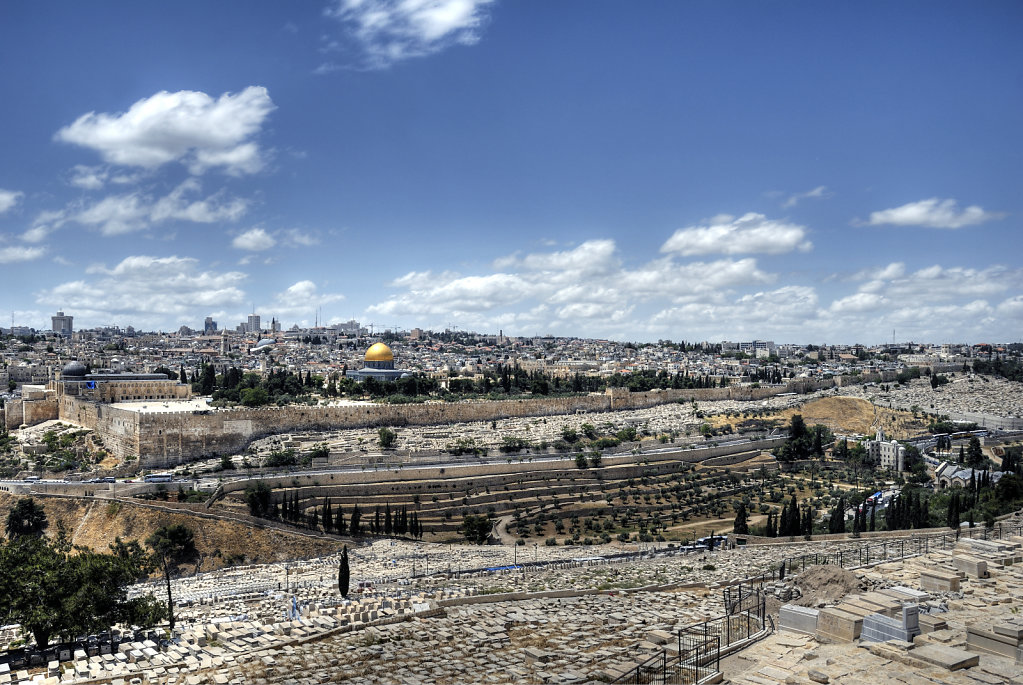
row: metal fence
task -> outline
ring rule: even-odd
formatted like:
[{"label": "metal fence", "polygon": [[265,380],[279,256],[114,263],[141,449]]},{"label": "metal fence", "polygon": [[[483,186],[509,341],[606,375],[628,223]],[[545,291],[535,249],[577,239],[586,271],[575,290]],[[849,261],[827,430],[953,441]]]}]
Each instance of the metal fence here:
[{"label": "metal fence", "polygon": [[726,614],[681,629],[677,635],[677,653],[673,654],[667,649],[634,667],[612,682],[627,685],[636,685],[648,683],[662,683],[666,685],[695,685],[720,671],[720,658],[748,642],[767,634],[774,627],[766,612],[766,595],[749,584],[726,589],[724,593]]},{"label": "metal fence", "polygon": [[762,577],[752,580],[760,582],[779,579],[783,567],[785,574],[798,573],[811,566],[831,564],[847,568],[851,568],[927,554],[933,550],[953,550],[961,539],[998,540],[1023,534],[1023,524],[1000,522],[991,527],[968,528],[943,533],[922,535],[905,538],[865,542],[855,547],[842,549],[834,552],[820,552],[789,557]]}]

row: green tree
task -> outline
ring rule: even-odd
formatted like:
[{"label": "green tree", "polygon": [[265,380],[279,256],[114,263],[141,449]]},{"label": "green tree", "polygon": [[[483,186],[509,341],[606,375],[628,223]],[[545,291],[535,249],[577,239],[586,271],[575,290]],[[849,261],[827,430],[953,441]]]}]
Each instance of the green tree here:
[{"label": "green tree", "polygon": [[241,391],[240,396],[241,404],[247,407],[254,407],[263,406],[270,403],[270,399],[269,395],[265,389],[261,387],[247,388]]},{"label": "green tree", "polygon": [[216,379],[215,371],[212,365],[203,363],[198,383],[200,395],[212,395],[215,387]]},{"label": "green tree", "polygon": [[357,503],[354,507],[351,515],[349,528],[352,536],[357,538],[361,533],[361,511]]},{"label": "green tree", "polygon": [[167,613],[171,631],[173,631],[175,623],[170,581],[172,573],[176,572],[181,564],[191,560],[197,556],[197,552],[194,542],[194,534],[192,530],[181,524],[161,527],[146,539],[146,545],[152,549],[158,565],[163,573],[165,581],[167,594]]},{"label": "green tree", "polygon": [[481,545],[486,543],[493,528],[493,521],[486,516],[469,514],[464,517],[461,527],[461,531],[466,540],[474,544]]},{"label": "green tree", "polygon": [[262,480],[258,480],[253,484],[249,484],[245,490],[245,500],[248,506],[250,514],[257,517],[263,518],[267,517],[271,509],[271,499],[272,489]]},{"label": "green tree", "polygon": [[338,586],[340,594],[343,598],[347,598],[349,593],[350,577],[349,556],[346,544],[343,548],[339,566],[338,579]]},{"label": "green tree", "polygon": [[162,619],[162,608],[149,594],[128,600],[126,588],[152,570],[151,559],[135,541],[125,543],[117,539],[110,554],[100,554],[84,548],[73,548],[62,532],[55,540],[28,535],[15,538],[0,546],[0,623],[20,623],[25,632],[31,634],[39,648],[45,649],[53,635],[72,637],[105,629],[116,623],[147,627]]},{"label": "green tree", "polygon": [[8,538],[12,539],[23,536],[42,536],[48,524],[44,509],[35,502],[33,498],[29,497],[18,500],[7,516],[5,529]]},{"label": "green tree", "polygon": [[378,429],[378,438],[380,447],[386,449],[393,446],[397,437],[395,431],[387,427],[382,427]]},{"label": "green tree", "polygon": [[745,504],[741,502],[737,506],[735,519],[733,525],[733,533],[742,535],[749,534],[748,516]]},{"label": "green tree", "polygon": [[966,464],[974,468],[979,468],[983,466],[985,461],[979,439],[975,436],[970,438],[966,454]]}]

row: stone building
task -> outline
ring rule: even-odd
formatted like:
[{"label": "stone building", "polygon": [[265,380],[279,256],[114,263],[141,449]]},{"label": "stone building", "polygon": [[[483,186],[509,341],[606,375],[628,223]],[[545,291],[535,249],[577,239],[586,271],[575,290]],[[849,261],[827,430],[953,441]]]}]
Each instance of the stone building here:
[{"label": "stone building", "polygon": [[396,369],[393,353],[390,347],[384,343],[379,342],[372,345],[365,354],[363,369],[346,372],[346,376],[361,382],[369,378],[373,378],[380,381],[393,381],[409,375],[408,371]]},{"label": "stone building", "polygon": [[896,440],[886,441],[883,430],[879,430],[875,440],[867,441],[867,449],[868,455],[872,462],[879,465],[883,468],[895,472],[905,471],[905,460],[906,448]]},{"label": "stone building", "polygon": [[191,398],[191,386],[170,380],[164,373],[119,373],[105,370],[94,373],[88,373],[86,367],[80,362],[74,361],[64,366],[59,379],[48,384],[48,389],[53,390],[57,399],[66,396],[75,396],[85,400],[103,403],[152,400],[185,400]]}]

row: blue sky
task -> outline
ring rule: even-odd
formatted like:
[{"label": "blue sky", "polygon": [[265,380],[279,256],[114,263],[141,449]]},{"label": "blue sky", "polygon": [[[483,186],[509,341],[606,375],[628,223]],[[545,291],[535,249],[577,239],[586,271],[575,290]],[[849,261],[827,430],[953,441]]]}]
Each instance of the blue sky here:
[{"label": "blue sky", "polygon": [[199,326],[208,314],[231,328],[252,311],[292,326],[357,318],[379,326],[470,329],[516,335],[547,333],[633,340],[773,339],[779,342],[876,343],[895,338],[942,342],[1019,341],[1023,324],[1022,208],[1023,6],[1017,2],[547,2],[500,0],[333,0],[328,2],[4,3],[0,10],[0,307],[3,322],[44,328],[57,308],[75,316],[76,327],[111,324],[166,330]]}]

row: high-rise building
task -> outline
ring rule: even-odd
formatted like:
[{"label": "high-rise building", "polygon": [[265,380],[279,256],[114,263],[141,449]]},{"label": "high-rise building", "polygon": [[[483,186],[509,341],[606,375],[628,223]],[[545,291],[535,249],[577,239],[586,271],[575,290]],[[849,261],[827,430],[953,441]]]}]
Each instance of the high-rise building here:
[{"label": "high-rise building", "polygon": [[217,321],[213,320],[211,316],[206,316],[204,323],[204,335],[212,335],[216,333],[218,329]]},{"label": "high-rise building", "polygon": [[52,331],[60,336],[71,337],[73,330],[73,316],[66,316],[63,311],[58,311],[56,315],[51,317],[52,327]]},{"label": "high-rise building", "polygon": [[252,314],[248,316],[246,327],[246,331],[250,333],[256,333],[261,331],[260,315]]}]

